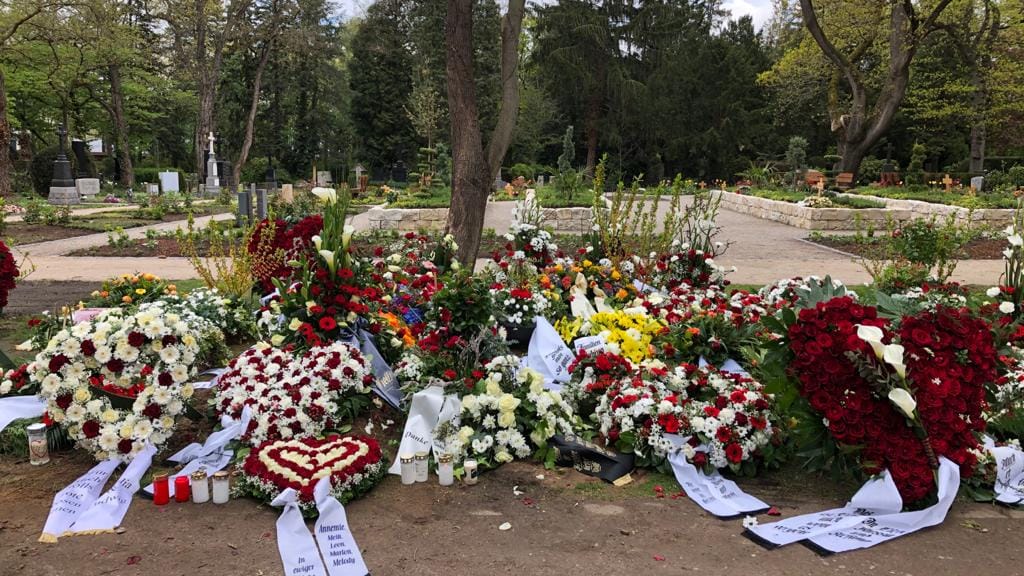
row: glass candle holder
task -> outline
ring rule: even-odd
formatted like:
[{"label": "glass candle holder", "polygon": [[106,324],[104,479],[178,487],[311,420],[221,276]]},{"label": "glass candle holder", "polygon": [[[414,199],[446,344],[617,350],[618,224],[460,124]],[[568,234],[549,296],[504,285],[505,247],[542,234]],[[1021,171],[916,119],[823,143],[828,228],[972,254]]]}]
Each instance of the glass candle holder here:
[{"label": "glass candle holder", "polygon": [[448,486],[454,484],[454,467],[452,454],[443,453],[438,456],[437,461],[438,465],[437,472],[440,486]]},{"label": "glass candle holder", "polygon": [[471,486],[477,484],[478,480],[478,462],[472,458],[464,461],[463,465],[464,471],[464,483]]},{"label": "glass candle holder", "polygon": [[429,466],[428,468],[428,459],[429,453],[425,451],[421,451],[416,453],[414,457],[415,473],[415,482],[426,482],[428,479]]},{"label": "glass candle holder", "polygon": [[230,480],[228,472],[221,471],[214,474],[212,478],[212,500],[214,504],[224,504],[228,502],[230,498]]},{"label": "glass candle holder", "polygon": [[183,503],[189,501],[191,496],[190,481],[189,477],[185,475],[175,477],[174,481],[175,493],[174,497],[176,502]]},{"label": "glass candle holder", "polygon": [[400,466],[401,480],[402,484],[407,485],[415,483],[416,479],[416,473],[414,456],[410,455],[400,455]]},{"label": "glass candle holder", "polygon": [[152,480],[154,492],[153,493],[153,500],[154,504],[160,506],[168,504],[170,500],[169,487],[169,479],[167,474],[163,473],[154,475]]},{"label": "glass candle holder", "polygon": [[210,488],[208,476],[205,470],[200,470],[195,472],[191,476],[191,483],[192,501],[198,504],[210,501]]},{"label": "glass candle holder", "polygon": [[30,425],[26,428],[28,437],[28,446],[31,465],[42,465],[47,464],[50,460],[48,450],[48,443],[46,433],[46,425],[42,423],[36,423]]}]

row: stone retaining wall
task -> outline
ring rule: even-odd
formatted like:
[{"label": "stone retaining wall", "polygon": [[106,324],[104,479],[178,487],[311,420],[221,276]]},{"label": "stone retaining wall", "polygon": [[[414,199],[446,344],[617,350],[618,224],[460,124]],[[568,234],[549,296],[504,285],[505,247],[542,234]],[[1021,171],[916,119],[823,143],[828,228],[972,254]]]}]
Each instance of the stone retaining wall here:
[{"label": "stone retaining wall", "polygon": [[809,208],[793,203],[722,191],[714,191],[721,199],[721,207],[737,212],[762,218],[809,230],[857,230],[858,222],[862,226],[873,222],[876,227],[883,227],[888,217],[900,221],[909,220],[914,214],[907,209],[879,208],[855,209],[839,207],[833,208]]},{"label": "stone retaining wall", "polygon": [[[381,206],[374,206],[365,213],[371,229],[394,230],[403,232],[440,230],[444,228],[448,213],[448,208],[388,208]],[[544,208],[545,227],[559,234],[583,234],[589,231],[592,225],[591,207],[571,207],[569,208]],[[488,211],[498,203],[488,203]],[[506,230],[497,230],[499,234]]]},{"label": "stone retaining wall", "polygon": [[971,210],[966,208],[916,200],[894,199],[866,195],[844,194],[844,196],[859,198],[866,198],[883,203],[890,209],[910,210],[915,218],[932,218],[943,219],[953,214],[960,223],[969,220],[974,224],[991,226],[1001,228],[1012,223],[1013,209],[977,209]]},{"label": "stone retaining wall", "polygon": [[971,221],[974,226],[1004,227],[1012,221],[1013,209],[981,209],[971,210],[959,207],[913,200],[900,200],[864,195],[842,194],[851,198],[865,198],[884,204],[886,208],[855,209],[842,207],[826,208],[808,208],[793,203],[721,191],[715,191],[722,199],[721,206],[733,211],[787,224],[792,226],[810,230],[833,230],[837,231],[852,230],[871,224],[878,228],[884,227],[887,219],[902,222],[911,219],[936,217],[939,221],[953,214],[959,222]]}]

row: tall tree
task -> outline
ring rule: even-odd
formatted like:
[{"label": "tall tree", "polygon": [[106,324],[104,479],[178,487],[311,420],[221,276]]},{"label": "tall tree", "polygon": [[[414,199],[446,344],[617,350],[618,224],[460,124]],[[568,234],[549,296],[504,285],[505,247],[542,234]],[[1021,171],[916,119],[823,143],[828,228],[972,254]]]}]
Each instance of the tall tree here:
[{"label": "tall tree", "polygon": [[454,167],[452,182],[452,198],[446,227],[459,245],[457,257],[466,266],[473,267],[479,248],[487,200],[493,180],[499,171],[515,127],[519,104],[518,52],[525,10],[525,0],[509,0],[507,12],[502,18],[500,59],[501,81],[501,96],[497,121],[485,148],[481,129],[473,66],[473,0],[448,0],[448,10],[445,23],[447,86]]},{"label": "tall tree", "polygon": [[407,0],[380,0],[370,7],[353,40],[350,82],[352,93],[352,120],[362,143],[363,159],[378,170],[386,169],[399,160],[410,160],[413,149],[414,136],[404,110],[412,89],[413,56],[408,41]]},{"label": "tall tree", "polygon": [[[0,55],[24,25],[43,13],[53,11],[60,7],[64,3],[57,1],[21,1],[13,2],[0,13]],[[11,164],[10,157],[6,149],[12,135],[7,113],[7,91],[4,70],[0,66],[0,144],[3,148],[0,152],[0,197],[9,196],[11,192],[11,182],[10,178]]]},{"label": "tall tree", "polygon": [[[848,0],[819,0],[817,9],[813,0],[800,0],[804,24],[824,55],[845,82],[849,95],[849,101],[845,109],[841,108],[838,82],[831,83],[829,99],[832,128],[837,137],[840,171],[857,173],[862,160],[889,128],[907,90],[913,58],[924,39],[936,29],[937,20],[952,0],[939,0],[926,7],[908,1],[894,0],[869,4],[868,30],[860,42],[855,43],[849,51],[843,52],[827,35],[818,11],[833,13],[850,9]],[[888,51],[887,70],[873,105],[869,103],[869,92],[862,60],[875,42],[873,21],[888,21],[886,28]],[[923,14],[918,13],[919,8],[924,8]]]}]

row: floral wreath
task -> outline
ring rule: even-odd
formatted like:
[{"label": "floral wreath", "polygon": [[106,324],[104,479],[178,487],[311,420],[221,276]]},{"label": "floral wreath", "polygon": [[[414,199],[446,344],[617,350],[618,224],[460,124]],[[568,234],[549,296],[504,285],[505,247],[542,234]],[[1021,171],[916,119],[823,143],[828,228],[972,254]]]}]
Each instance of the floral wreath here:
[{"label": "floral wreath", "polygon": [[70,437],[99,460],[114,459],[129,461],[149,443],[159,448],[173,435],[176,418],[185,411],[185,402],[192,396],[193,386],[187,382],[195,373],[194,365],[199,347],[190,327],[177,314],[142,311],[127,316],[117,308],[93,319],[59,331],[28,367],[30,381],[39,387],[39,395],[46,403],[49,417],[67,430]]},{"label": "floral wreath", "polygon": [[305,516],[315,516],[317,512],[314,497],[314,488],[321,478],[330,476],[333,495],[344,504],[369,491],[384,476],[386,469],[379,444],[373,438],[362,436],[346,436],[333,435],[320,439],[311,437],[271,440],[256,446],[244,460],[241,473],[235,483],[234,491],[237,496],[248,496],[269,502],[289,487],[299,492],[299,506]]},{"label": "floral wreath", "polygon": [[335,427],[344,419],[352,417],[367,404],[372,377],[359,350],[345,343],[312,348],[302,356],[260,342],[233,360],[219,380],[213,407],[218,414],[239,418],[246,405],[253,412],[249,427],[241,438],[243,442],[255,446],[270,440],[287,439],[298,436],[316,436]]}]

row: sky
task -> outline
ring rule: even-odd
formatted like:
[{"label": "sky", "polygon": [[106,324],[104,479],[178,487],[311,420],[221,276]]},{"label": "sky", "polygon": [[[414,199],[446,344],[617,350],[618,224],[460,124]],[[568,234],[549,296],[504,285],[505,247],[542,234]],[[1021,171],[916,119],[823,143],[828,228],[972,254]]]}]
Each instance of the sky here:
[{"label": "sky", "polygon": [[[725,0],[723,6],[732,12],[733,16],[751,15],[754,22],[755,28],[760,28],[771,18],[771,0]],[[339,10],[344,19],[363,14],[366,8],[371,4],[373,0],[336,0],[339,5]]]}]

